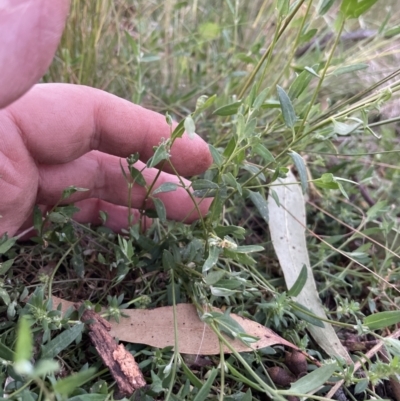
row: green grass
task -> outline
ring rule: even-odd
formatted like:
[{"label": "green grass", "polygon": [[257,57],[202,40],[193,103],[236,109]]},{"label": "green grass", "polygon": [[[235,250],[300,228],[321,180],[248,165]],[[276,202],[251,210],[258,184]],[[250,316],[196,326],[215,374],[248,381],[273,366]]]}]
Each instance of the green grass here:
[{"label": "green grass", "polygon": [[[180,120],[194,112],[198,97],[218,95],[209,109],[193,114],[197,131],[214,147],[214,165],[201,177],[210,181],[207,195],[214,194],[215,200],[206,221],[189,226],[157,219],[144,235],[132,229],[123,239],[105,228],[86,227],[71,221],[54,223],[32,242],[0,245],[0,312],[0,357],[4,362],[0,372],[1,394],[23,400],[104,399],[115,399],[116,385],[89,342],[88,336],[77,331],[74,315],[60,319],[44,299],[51,293],[71,301],[85,301],[111,308],[107,314],[118,317],[120,305],[129,302],[136,308],[152,308],[184,302],[220,307],[263,324],[303,349],[329,369],[327,356],[308,333],[306,320],[296,315],[270,237],[262,207],[277,176],[283,177],[294,162],[288,151],[295,151],[305,162],[297,161],[294,171],[307,173],[307,246],[319,294],[342,342],[348,345],[353,338],[360,347],[352,352],[355,359],[367,354],[372,340],[378,342],[396,331],[396,320],[373,329],[362,327],[375,312],[398,311],[400,279],[398,225],[399,176],[396,113],[399,85],[398,76],[374,86],[399,67],[397,25],[400,9],[396,1],[381,0],[367,13],[342,24],[337,3],[323,16],[318,8],[329,1],[290,1],[291,9],[278,11],[273,0],[246,2],[238,0],[212,1],[72,1],[70,17],[53,64],[43,80],[94,86]],[[159,349],[129,343],[149,386],[138,395],[139,399],[201,400],[208,399],[233,400],[284,399],[289,394],[268,375],[275,366],[287,370],[283,346],[276,346],[252,353],[209,356],[210,367],[190,366],[193,374],[204,388],[178,362],[182,357],[169,348]],[[342,390],[348,400],[396,399],[394,376],[400,372],[400,342],[385,339],[386,356],[374,354],[354,373],[341,364],[308,399],[325,399],[335,382],[344,379]],[[57,355],[44,359],[42,347],[65,331],[71,340]],[[248,254],[218,247],[226,234],[240,246],[261,245],[266,251]],[[214,248],[220,256],[212,270],[224,279],[211,285],[202,267]],[[341,40],[339,35],[360,29],[378,31],[374,36],[356,41]],[[333,34],[326,44],[319,44],[299,57],[295,51],[314,38],[323,38],[328,32]],[[333,181],[330,189],[321,188],[321,176],[326,173],[351,181]],[[77,371],[81,373],[71,385],[67,396],[64,379]],[[345,135],[350,123],[361,122],[358,128]],[[308,360],[308,376],[316,366]],[[228,111],[223,107],[242,101]],[[69,209],[56,208],[68,217]],[[20,364],[31,359],[34,367]],[[5,390],[5,380],[15,379]],[[27,296],[34,292],[36,296],[27,303]],[[215,287],[226,291],[223,297]],[[40,360],[44,367],[38,374]],[[293,121],[292,108],[298,120]]]}]

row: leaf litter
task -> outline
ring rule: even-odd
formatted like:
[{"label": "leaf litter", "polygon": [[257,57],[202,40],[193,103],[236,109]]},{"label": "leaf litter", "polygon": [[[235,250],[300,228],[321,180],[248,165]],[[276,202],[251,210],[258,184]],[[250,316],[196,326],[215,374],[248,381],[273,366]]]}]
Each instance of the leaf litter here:
[{"label": "leaf litter", "polygon": [[[271,195],[267,198],[269,213],[269,228],[274,249],[282,269],[287,287],[291,288],[295,283],[305,265],[307,269],[307,279],[300,293],[293,299],[323,319],[327,319],[323,306],[319,297],[311,266],[307,249],[305,233],[306,219],[305,202],[301,187],[293,173],[289,171],[286,178],[281,178],[274,182],[282,185],[274,186],[275,195],[279,198],[280,207]],[[349,363],[353,363],[350,356],[341,343],[331,324],[324,322],[324,327],[318,327],[310,324],[307,329],[318,344],[327,354],[342,358]]]},{"label": "leaf litter", "polygon": [[[172,305],[148,310],[140,309],[125,309],[121,310],[123,317],[119,317],[120,322],[110,321],[110,335],[122,341],[143,344],[159,348],[175,345],[174,326],[174,315]],[[176,304],[176,311],[178,334],[177,332],[179,352],[187,354],[213,355],[220,354],[220,342],[217,336],[207,324],[200,319],[196,307],[191,304]],[[247,335],[260,339],[248,345],[238,339],[228,338],[230,345],[238,352],[248,352],[278,344],[284,345],[293,349],[298,349],[295,345],[284,339],[263,325],[235,314],[229,316],[236,321]],[[75,303],[52,296],[54,309],[61,303],[63,312]],[[224,353],[231,353],[230,348],[224,347]],[[221,312],[216,307],[213,312]]]}]

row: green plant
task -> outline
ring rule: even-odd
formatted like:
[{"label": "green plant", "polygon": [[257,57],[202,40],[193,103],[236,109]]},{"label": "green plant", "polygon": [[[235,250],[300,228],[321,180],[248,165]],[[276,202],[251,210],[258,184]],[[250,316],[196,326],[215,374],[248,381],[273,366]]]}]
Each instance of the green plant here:
[{"label": "green plant", "polygon": [[[181,121],[168,140],[158,146],[147,167],[169,162],[169,149],[184,130],[207,136],[214,162],[204,176],[195,178],[187,193],[215,199],[207,217],[191,225],[166,221],[164,206],[155,194],[175,190],[177,185],[147,186],[147,197],[155,201],[155,211],[140,211],[157,217],[147,233],[130,221],[127,233],[118,236],[107,229],[83,226],[71,220],[73,207],[56,205],[44,218],[37,212],[37,237],[28,245],[4,237],[0,243],[2,284],[0,288],[1,310],[7,315],[2,324],[0,356],[5,362],[1,375],[3,383],[9,377],[18,378],[2,392],[27,399],[112,399],[116,388],[105,369],[95,374],[88,366],[100,367],[98,359],[89,349],[80,324],[53,310],[43,294],[56,293],[67,299],[89,300],[95,305],[110,304],[103,316],[116,319],[124,315],[120,310],[141,300],[149,308],[185,302],[193,303],[226,346],[231,346],[222,333],[245,337],[228,316],[206,313],[205,307],[218,306],[266,325],[314,356],[324,365],[297,382],[289,390],[280,388],[269,378],[267,367],[283,365],[284,354],[280,346],[253,353],[211,356],[211,367],[190,369],[181,355],[170,348],[155,350],[136,345],[131,346],[150,387],[141,393],[142,399],[258,399],[267,395],[278,400],[290,394],[323,400],[336,380],[344,380],[351,397],[375,397],[398,370],[398,340],[382,340],[383,330],[391,330],[398,322],[399,289],[397,199],[397,150],[393,146],[393,117],[372,122],[386,103],[398,98],[399,82],[395,80],[396,50],[388,51],[398,38],[394,19],[400,12],[395,2],[385,4],[392,11],[372,7],[376,1],[288,1],[224,2],[217,5],[173,1],[160,2],[90,2],[74,0],[71,6],[71,16],[56,58],[44,80],[78,83],[95,86],[158,110]],[[365,377],[360,378],[355,370],[344,368],[341,360],[330,364],[320,347],[308,334],[309,325],[328,324],[294,301],[294,290],[285,285],[267,227],[269,220],[268,196],[279,202],[276,190],[289,171],[295,169],[303,192],[308,192],[308,249],[318,289],[332,323],[363,343],[370,335],[385,343],[389,358],[385,361],[370,356],[361,363]],[[390,81],[385,78],[366,84],[369,59],[383,60],[391,67]],[[134,182],[144,185],[142,172],[133,167],[140,155],[128,157],[128,171],[123,171],[130,194]],[[56,357],[67,375],[80,370],[82,379],[71,392],[64,391],[65,379],[49,360]],[[378,31],[360,41],[347,42],[343,35],[364,26]],[[29,346],[25,355],[15,343],[16,332],[19,338],[33,336],[37,348]],[[18,371],[17,363],[34,358],[31,371]],[[39,360],[51,364],[38,375]],[[57,354],[48,350],[60,343]],[[68,197],[77,187],[65,190]]]}]

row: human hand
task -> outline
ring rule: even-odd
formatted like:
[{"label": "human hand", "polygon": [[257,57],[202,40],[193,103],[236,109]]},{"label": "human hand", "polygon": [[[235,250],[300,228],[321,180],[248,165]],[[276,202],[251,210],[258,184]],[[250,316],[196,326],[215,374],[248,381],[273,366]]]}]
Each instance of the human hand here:
[{"label": "human hand", "polygon": [[[27,94],[18,100],[45,72],[51,61],[61,36],[69,8],[69,0],[14,0],[0,8],[0,108],[10,105],[0,112],[0,236],[6,232],[12,237],[17,231],[32,226],[32,208],[35,203],[42,204],[42,209],[46,210],[59,201],[63,190],[70,185],[88,188],[89,192],[79,192],[69,198],[67,202],[74,202],[82,210],[73,217],[80,222],[99,222],[99,210],[105,210],[109,216],[108,225],[115,230],[119,230],[127,224],[127,187],[120,170],[120,158],[139,151],[142,160],[148,159],[162,138],[169,138],[170,128],[166,123],[164,117],[101,91],[86,87],[70,85],[37,85]],[[181,175],[190,175],[200,173],[210,165],[211,159],[206,143],[197,136],[192,140],[185,136],[176,141],[171,151],[171,160]],[[181,188],[176,191],[159,195],[166,207],[169,218],[190,222],[198,217],[186,192]],[[132,207],[143,207],[144,191],[142,187],[134,186]],[[154,189],[164,182],[178,182],[176,177],[162,172]],[[157,173],[156,169],[147,169],[144,173],[147,183],[152,182]],[[204,200],[200,206],[200,213],[206,213],[211,200]],[[144,165],[139,162],[136,167],[141,169]]]},{"label": "human hand", "polygon": [[[84,86],[64,84],[43,84],[34,86],[27,94],[0,112],[0,216],[0,235],[6,232],[11,236],[31,222],[30,215],[35,203],[50,206],[56,204],[61,198],[63,190],[71,185],[87,188],[87,192],[76,192],[64,202],[76,202],[81,211],[73,217],[83,222],[99,222],[99,210],[105,210],[109,215],[109,224],[115,231],[120,229],[128,223],[127,198],[127,184],[121,172],[120,160],[138,151],[142,160],[134,166],[141,170],[146,160],[152,156],[154,146],[170,136],[170,127],[163,116],[102,91]],[[172,145],[170,160],[178,172],[183,175],[196,175],[206,170],[212,161],[207,144],[196,134],[192,140],[185,134]],[[156,195],[164,202],[168,218],[190,222],[199,217],[191,199],[184,188],[179,188],[175,191]],[[136,208],[143,207],[146,189],[134,184],[131,207]],[[160,174],[154,189],[166,181],[181,184],[176,176],[166,173],[171,170],[166,162],[165,171]],[[159,170],[153,169],[144,169],[143,174],[148,185],[154,180]],[[211,199],[205,199],[199,205],[200,213],[205,215],[210,205]],[[190,182],[185,179],[185,183],[188,187]],[[146,207],[153,206],[149,202]]]},{"label": "human hand", "polygon": [[52,60],[62,34],[69,9],[70,0],[8,0],[0,2],[0,109],[10,104],[21,96],[35,84],[45,73]]}]

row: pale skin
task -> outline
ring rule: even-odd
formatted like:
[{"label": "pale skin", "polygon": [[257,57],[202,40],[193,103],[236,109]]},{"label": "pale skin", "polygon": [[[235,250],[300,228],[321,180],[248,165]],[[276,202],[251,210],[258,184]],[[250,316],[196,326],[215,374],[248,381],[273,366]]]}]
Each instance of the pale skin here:
[{"label": "pale skin", "polygon": [[[127,184],[121,172],[120,161],[126,166],[125,157],[139,151],[141,161],[135,167],[141,170],[153,153],[153,147],[170,136],[171,127],[166,123],[165,117],[100,90],[84,86],[65,84],[36,84],[51,63],[64,27],[69,7],[69,0],[4,0],[0,5],[0,216],[0,235],[7,234],[12,236],[31,226],[33,205],[38,204],[46,211],[59,201],[64,189],[72,185],[89,189],[88,191],[74,193],[65,203],[73,202],[82,210],[73,217],[80,222],[100,223],[99,210],[107,211],[108,215],[107,225],[118,231],[128,225],[128,193]],[[181,138],[176,140],[171,149],[171,162],[181,176],[199,175],[211,165],[212,159],[206,143],[197,135],[190,139],[186,134]],[[208,211],[211,199],[197,200],[197,208],[186,191],[181,187],[177,191],[156,195],[163,201],[170,219],[192,222]],[[147,190],[135,184],[132,194],[132,208],[152,207],[151,202],[144,203]],[[153,189],[165,182],[181,183],[167,162]],[[144,169],[143,175],[149,185],[156,177],[158,169]],[[134,219],[138,218],[138,212],[134,210]],[[190,181],[184,180],[186,186],[190,186]]]}]

